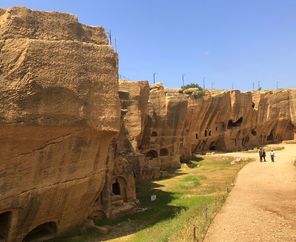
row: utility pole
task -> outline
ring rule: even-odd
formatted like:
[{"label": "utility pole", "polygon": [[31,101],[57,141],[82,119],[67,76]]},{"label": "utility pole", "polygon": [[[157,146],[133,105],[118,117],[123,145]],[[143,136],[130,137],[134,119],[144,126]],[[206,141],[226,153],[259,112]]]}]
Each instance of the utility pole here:
[{"label": "utility pole", "polygon": [[115,52],[118,53],[117,46],[117,39],[115,38],[114,42],[115,40]]},{"label": "utility pole", "polygon": [[276,81],[276,89],[280,88],[279,87],[279,83],[280,82]]},{"label": "utility pole", "polygon": [[185,85],[185,74],[182,74],[182,84],[184,88]]},{"label": "utility pole", "polygon": [[203,89],[205,89],[205,77],[203,77]]},{"label": "utility pole", "polygon": [[156,80],[156,73],[153,73],[153,84],[155,84]]},{"label": "utility pole", "polygon": [[255,89],[255,82],[253,82],[253,92]]},{"label": "utility pole", "polygon": [[112,45],[112,33],[111,29],[108,33],[109,40],[109,44]]},{"label": "utility pole", "polygon": [[262,89],[261,88],[261,81],[258,81],[258,90]]}]

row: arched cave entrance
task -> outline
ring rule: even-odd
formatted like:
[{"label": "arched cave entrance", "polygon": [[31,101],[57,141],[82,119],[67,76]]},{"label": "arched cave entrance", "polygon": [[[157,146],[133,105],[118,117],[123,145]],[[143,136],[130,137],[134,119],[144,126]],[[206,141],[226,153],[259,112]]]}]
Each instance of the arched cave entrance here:
[{"label": "arched cave entrance", "polygon": [[124,178],[120,177],[115,177],[112,184],[112,195],[115,196],[120,196],[122,200],[127,201],[127,183]]},{"label": "arched cave entrance", "polygon": [[150,150],[150,151],[146,153],[146,158],[148,158],[148,160],[152,160],[158,157],[158,153],[154,150]]},{"label": "arched cave entrance", "polygon": [[211,143],[209,147],[209,150],[214,151],[216,150],[216,142],[214,141],[212,142]]},{"label": "arched cave entrance", "polygon": [[267,136],[267,141],[272,142],[274,141],[274,130],[271,130],[270,134]]},{"label": "arched cave entrance", "polygon": [[116,182],[112,184],[112,193],[115,195],[121,195],[120,183],[117,181]]},{"label": "arched cave entrance", "polygon": [[257,134],[256,128],[254,128],[251,130],[251,134],[254,136],[258,135]]},{"label": "arched cave entrance", "polygon": [[160,156],[168,156],[169,153],[167,148],[161,148],[160,151]]},{"label": "arched cave entrance", "polygon": [[155,131],[154,130],[151,134],[152,137],[154,137],[158,136],[157,132]]},{"label": "arched cave entrance", "polygon": [[29,232],[23,240],[23,242],[36,241],[41,241],[49,239],[54,238],[57,232],[57,226],[55,222],[48,222],[38,226]]},{"label": "arched cave entrance", "polygon": [[5,212],[0,214],[0,241],[7,241],[8,237],[8,233],[10,228],[10,225],[12,214],[11,212]]},{"label": "arched cave entrance", "polygon": [[232,127],[237,127],[241,126],[241,125],[243,121],[243,117],[241,117],[236,121],[234,122],[233,120],[229,120],[227,127],[229,129],[234,128]]}]

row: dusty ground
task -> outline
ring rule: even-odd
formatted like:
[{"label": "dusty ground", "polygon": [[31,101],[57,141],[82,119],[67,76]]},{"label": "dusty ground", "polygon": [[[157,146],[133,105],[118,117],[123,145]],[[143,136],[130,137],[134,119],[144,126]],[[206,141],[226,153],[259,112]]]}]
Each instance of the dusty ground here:
[{"label": "dusty ground", "polygon": [[284,150],[276,152],[276,163],[271,163],[268,155],[268,162],[260,163],[257,154],[234,153],[235,156],[256,157],[257,161],[249,164],[240,171],[235,185],[222,209],[216,217],[209,229],[206,237],[204,241],[215,242],[231,241],[250,242],[260,241],[264,242],[279,241],[296,241],[296,168],[293,164],[296,157],[296,144],[286,145]]}]

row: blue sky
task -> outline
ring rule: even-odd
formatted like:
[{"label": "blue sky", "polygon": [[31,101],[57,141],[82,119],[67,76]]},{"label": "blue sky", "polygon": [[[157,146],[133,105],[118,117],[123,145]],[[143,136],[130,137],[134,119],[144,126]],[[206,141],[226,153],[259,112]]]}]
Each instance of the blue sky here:
[{"label": "blue sky", "polygon": [[277,80],[281,88],[296,87],[296,0],[290,0],[60,0],[1,0],[0,7],[5,8],[13,6],[26,6],[33,9],[51,10],[67,12],[77,15],[80,22],[92,25],[102,25],[107,30],[112,30],[113,38],[116,38],[120,61],[120,74],[131,80],[151,80],[155,71],[157,81],[161,81],[168,87],[178,87],[182,85],[181,76],[185,73],[185,83],[196,82],[203,84],[203,78],[207,87],[230,89],[233,85],[235,89],[246,90],[252,90],[253,82],[257,85],[259,80],[263,89],[275,89]]}]

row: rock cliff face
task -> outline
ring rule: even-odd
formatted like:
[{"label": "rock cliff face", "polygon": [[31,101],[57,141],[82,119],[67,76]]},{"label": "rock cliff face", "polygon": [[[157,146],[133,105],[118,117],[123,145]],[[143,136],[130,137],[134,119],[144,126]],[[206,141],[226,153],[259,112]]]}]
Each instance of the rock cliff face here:
[{"label": "rock cliff face", "polygon": [[148,111],[146,116],[146,120],[143,137],[140,147],[141,152],[145,155],[145,161],[142,167],[140,175],[141,178],[149,177],[152,178],[159,178],[163,170],[174,167],[175,168],[180,166],[180,154],[182,151],[185,119],[187,111],[187,106],[188,102],[185,96],[174,90],[165,90],[162,85],[157,84],[151,87],[148,103]]},{"label": "rock cliff face", "polygon": [[198,97],[192,94],[195,90],[166,89],[160,84],[149,86],[147,81],[136,82],[118,81],[118,57],[109,44],[103,29],[99,27],[91,27],[80,24],[74,16],[61,13],[32,11],[25,8],[14,8],[0,11],[0,241],[29,241],[57,236],[80,224],[88,217],[113,218],[134,210],[138,204],[136,193],[136,181],[144,179],[156,179],[166,176],[166,169],[179,167],[182,161],[186,161],[192,154],[209,150],[238,150],[283,140],[296,138],[296,89],[271,91],[267,92],[242,93],[238,91],[207,91],[204,96]]},{"label": "rock cliff face", "polygon": [[241,93],[238,91],[230,91],[219,93],[207,93],[204,97],[197,99],[190,98],[187,117],[187,134],[184,148],[184,152],[188,157],[193,153],[208,150],[222,150],[227,151],[244,149],[269,143],[277,142],[288,139],[293,139],[295,131],[295,120],[294,122],[295,112],[294,107],[296,90],[292,89],[290,90],[282,90],[265,92]]},{"label": "rock cliff face", "polygon": [[140,153],[139,146],[142,139],[147,109],[149,94],[149,86],[147,81],[134,82],[126,81],[119,81],[119,94],[121,105],[121,120],[120,133],[114,139],[109,149],[108,164],[108,169],[104,191],[102,195],[102,204],[100,213],[112,218],[117,217],[121,215],[134,210],[137,206],[138,202],[136,198],[136,178],[140,176],[143,162],[144,162],[144,155]]},{"label": "rock cliff face", "polygon": [[[149,99],[144,98],[148,103],[143,129],[143,119],[134,120],[134,126],[141,127],[142,136],[137,134],[137,139],[138,151],[146,157],[139,159],[128,158],[137,167],[134,171],[138,179],[156,179],[164,176],[166,168],[176,168],[180,166],[180,162],[185,161],[193,154],[213,150],[229,151],[246,149],[266,144],[294,138],[295,131],[295,101],[296,89],[242,93],[238,91],[207,91],[204,96],[196,98],[191,93],[195,90],[166,89],[160,84],[150,86]],[[138,106],[142,114],[146,113],[144,109]]]},{"label": "rock cliff face", "polygon": [[89,216],[105,184],[106,164],[109,143],[114,135],[119,131],[120,115],[120,106],[118,96],[118,60],[101,27],[90,27],[79,24],[76,18],[67,14],[34,11],[24,8],[0,9],[0,64],[0,221],[0,238],[10,241],[30,241],[36,239],[42,239],[57,235],[78,225]]}]

